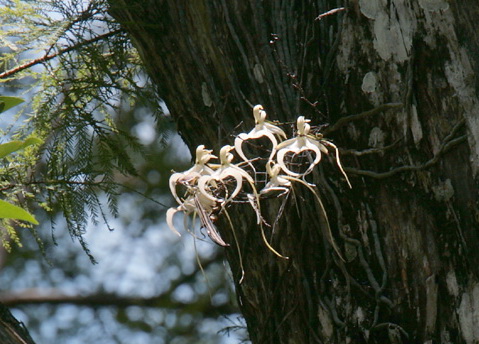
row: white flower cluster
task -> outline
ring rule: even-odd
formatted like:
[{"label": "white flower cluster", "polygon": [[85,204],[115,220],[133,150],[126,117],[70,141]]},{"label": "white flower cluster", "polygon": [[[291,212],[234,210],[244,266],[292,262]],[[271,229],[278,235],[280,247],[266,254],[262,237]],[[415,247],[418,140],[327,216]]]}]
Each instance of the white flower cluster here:
[{"label": "white flower cluster", "polygon": [[[296,136],[288,140],[284,131],[275,125],[266,121],[266,113],[261,105],[256,105],[253,109],[255,127],[248,133],[242,133],[237,136],[233,146],[227,145],[221,148],[219,156],[220,164],[211,164],[210,160],[219,159],[202,145],[197,147],[195,165],[186,171],[172,174],[169,181],[171,193],[179,205],[175,208],[170,208],[167,212],[167,225],[180,236],[173,223],[173,215],[178,212],[183,212],[185,216],[185,227],[189,215],[198,216],[207,233],[214,242],[222,246],[229,246],[220,236],[214,224],[217,215],[222,212],[227,204],[235,200],[242,191],[244,183],[250,185],[252,193],[247,194],[247,198],[255,210],[265,243],[274,253],[280,256],[268,243],[262,229],[262,219],[259,202],[260,196],[280,191],[282,195],[289,192],[293,182],[300,182],[314,192],[319,203],[319,197],[312,188],[313,184],[308,183],[303,179],[307,174],[311,173],[316,165],[321,161],[322,153],[328,154],[328,147],[335,150],[337,165],[351,188],[348,178],[340,164],[338,148],[332,143],[319,136],[310,135],[310,121],[302,116],[298,117]],[[244,153],[243,145],[246,141],[267,137],[272,145],[272,151],[266,161],[265,169],[268,175],[268,180],[264,188],[257,192],[254,178],[244,169],[240,165],[248,164],[254,173],[255,169]],[[299,155],[304,152],[314,152],[314,160],[310,158],[307,167],[302,173],[293,171],[286,157]],[[237,164],[232,163],[234,155],[230,152],[234,150],[244,162]]]}]

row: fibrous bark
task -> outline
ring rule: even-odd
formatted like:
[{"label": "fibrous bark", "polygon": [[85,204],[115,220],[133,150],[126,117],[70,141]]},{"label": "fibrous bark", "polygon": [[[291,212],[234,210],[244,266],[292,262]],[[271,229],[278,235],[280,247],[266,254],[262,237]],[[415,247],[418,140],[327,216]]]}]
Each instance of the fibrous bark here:
[{"label": "fibrous bark", "polygon": [[35,344],[24,325],[13,317],[9,310],[2,304],[0,304],[0,343],[5,344]]},{"label": "fibrous bark", "polygon": [[[263,104],[271,119],[290,123],[300,114],[312,119],[314,124],[331,123],[327,136],[343,149],[342,161],[352,179],[353,189],[349,190],[334,165],[324,161],[315,172],[312,180],[320,190],[335,238],[345,258],[345,263],[334,254],[324,232],[324,217],[310,192],[299,185],[289,199],[275,198],[262,200],[263,217],[272,224],[282,214],[273,233],[267,228],[273,246],[291,259],[280,259],[266,249],[256,225],[254,212],[240,203],[230,209],[239,241],[246,275],[240,285],[240,261],[233,245],[225,251],[234,274],[239,303],[253,343],[424,343],[428,342],[474,343],[479,341],[479,250],[479,219],[477,181],[479,162],[479,126],[476,71],[479,67],[479,10],[474,1],[450,2],[444,0],[338,1],[138,1],[110,0],[112,14],[130,34],[158,91],[178,125],[179,131],[192,151],[199,143],[215,149],[233,141],[234,135],[252,127],[251,105]],[[381,106],[387,103],[401,103],[402,107],[386,106],[379,113],[349,118],[340,126],[334,127],[342,118]],[[223,220],[219,229],[225,241],[234,242],[229,225]],[[344,5],[347,10],[316,20],[317,15]]]}]

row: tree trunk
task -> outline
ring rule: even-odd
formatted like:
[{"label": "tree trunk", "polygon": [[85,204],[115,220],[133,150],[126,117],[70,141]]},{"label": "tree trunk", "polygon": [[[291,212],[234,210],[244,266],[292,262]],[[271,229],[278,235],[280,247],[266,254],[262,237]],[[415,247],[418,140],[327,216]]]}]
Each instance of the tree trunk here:
[{"label": "tree trunk", "polygon": [[279,258],[266,248],[255,222],[256,216],[246,204],[235,204],[230,211],[240,246],[245,273],[244,281],[240,284],[241,268],[231,229],[224,219],[220,219],[220,233],[231,245],[225,252],[235,277],[237,296],[253,343],[479,343],[479,219],[477,181],[479,158],[478,84],[475,75],[479,66],[479,8],[475,1],[413,0],[352,0],[343,4],[347,9],[315,20],[321,14],[341,6],[339,1],[172,1],[109,0],[112,14],[130,34],[160,95],[167,105],[182,136],[192,151],[199,143],[215,149],[234,140],[234,135],[253,127],[252,105],[263,104],[270,118],[290,123],[300,114],[312,119],[311,124],[330,124],[323,132],[342,150],[342,160],[354,187],[350,190],[334,164],[325,159],[314,173],[312,181],[318,186],[335,240],[346,261],[341,260],[329,244],[325,218],[312,193],[299,183],[289,198],[281,197],[261,200],[262,215],[269,224],[277,222],[274,232],[265,227],[273,247],[290,259]]},{"label": "tree trunk", "polygon": [[0,304],[0,343],[5,344],[35,344],[33,340],[30,336],[27,330],[22,323],[18,322],[12,315],[8,309],[2,304]]}]

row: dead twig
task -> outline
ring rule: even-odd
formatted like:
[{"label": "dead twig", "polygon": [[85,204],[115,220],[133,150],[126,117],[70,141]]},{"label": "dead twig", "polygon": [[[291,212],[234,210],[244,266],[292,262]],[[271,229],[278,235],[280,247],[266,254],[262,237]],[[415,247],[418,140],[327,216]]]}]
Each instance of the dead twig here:
[{"label": "dead twig", "polygon": [[339,12],[344,11],[347,9],[343,7],[339,8],[338,8],[331,10],[319,15],[319,16],[315,18],[315,22],[317,20],[320,20],[327,16],[332,15]]}]

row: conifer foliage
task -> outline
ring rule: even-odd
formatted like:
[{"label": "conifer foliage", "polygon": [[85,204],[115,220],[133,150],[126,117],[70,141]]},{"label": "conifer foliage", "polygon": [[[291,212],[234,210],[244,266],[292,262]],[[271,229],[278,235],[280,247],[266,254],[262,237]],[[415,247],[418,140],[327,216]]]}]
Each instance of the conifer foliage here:
[{"label": "conifer foliage", "polygon": [[[139,59],[124,33],[106,12],[104,1],[20,1],[0,0],[0,39],[4,48],[0,50],[0,81],[6,91],[18,93],[20,88],[27,101],[14,122],[1,128],[0,134],[4,143],[12,139],[20,141],[33,137],[40,143],[1,159],[1,198],[25,208],[40,206],[50,214],[62,211],[70,234],[79,241],[88,253],[83,237],[88,222],[106,221],[106,212],[117,213],[116,200],[119,176],[136,175],[131,154],[141,151],[141,145],[122,125],[121,113],[138,104],[158,105],[147,78],[141,71]],[[17,238],[12,226],[8,226],[8,233],[3,233],[3,238]],[[108,201],[105,208],[103,197]]]}]

